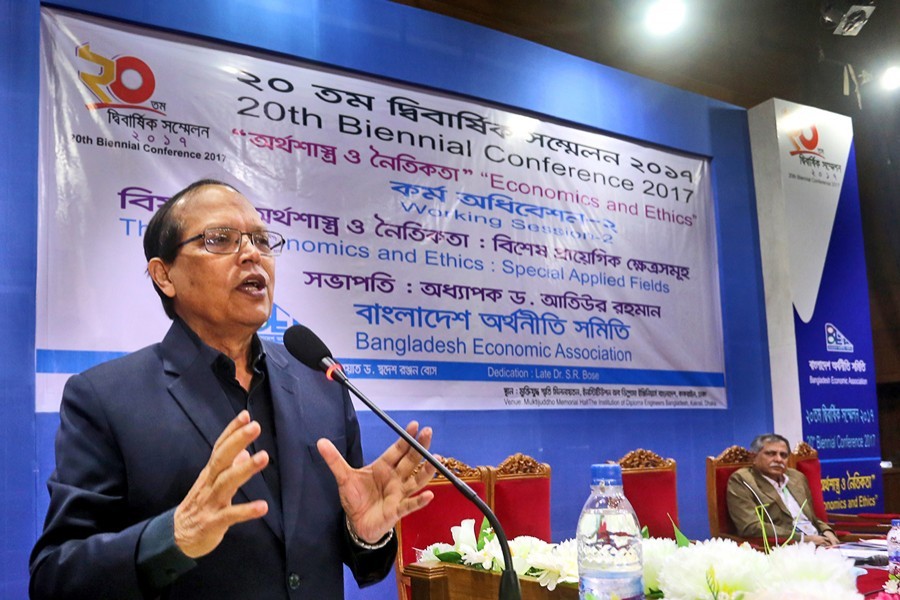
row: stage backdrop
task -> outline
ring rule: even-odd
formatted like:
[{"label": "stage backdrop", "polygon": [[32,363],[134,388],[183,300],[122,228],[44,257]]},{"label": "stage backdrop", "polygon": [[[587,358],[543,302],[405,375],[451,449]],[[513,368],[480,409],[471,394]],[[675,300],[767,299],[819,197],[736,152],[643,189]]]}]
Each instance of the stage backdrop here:
[{"label": "stage backdrop", "polygon": [[[165,95],[136,101],[133,96],[121,103],[147,105],[168,114],[155,114],[138,108],[113,108],[125,121],[110,123],[109,110],[88,111],[84,104],[103,102],[89,91],[73,105],[79,106],[81,122],[97,128],[102,122],[110,134],[93,135],[123,142],[122,134],[155,135],[153,143],[165,148],[165,138],[155,136],[167,132],[166,127],[180,128],[186,143],[207,143],[201,129],[189,126],[210,127],[224,146],[206,149],[215,154],[244,138],[246,153],[289,154],[274,142],[274,138],[287,138],[290,130],[298,145],[291,150],[294,170],[302,160],[305,169],[324,159],[301,153],[300,142],[346,147],[351,144],[362,154],[354,177],[381,172],[381,189],[373,190],[381,203],[353,217],[366,222],[366,233],[357,235],[342,228],[340,240],[360,244],[367,235],[371,244],[404,251],[419,247],[374,234],[376,212],[389,225],[405,225],[415,219],[423,228],[437,230],[437,217],[404,215],[403,221],[394,222],[381,213],[400,201],[439,206],[436,200],[424,198],[424,187],[438,188],[445,183],[435,172],[421,179],[395,177],[384,169],[375,170],[369,145],[375,146],[381,155],[397,158],[399,154],[410,154],[419,162],[455,167],[431,157],[440,155],[419,148],[406,148],[393,140],[337,133],[332,123],[333,140],[309,138],[318,131],[311,126],[282,129],[304,107],[324,119],[327,114],[344,114],[360,119],[373,118],[366,109],[350,106],[347,96],[329,112],[330,104],[308,89],[304,101],[290,99],[303,82],[288,79],[293,76],[293,68],[325,72],[324,64],[344,71],[327,74],[390,87],[389,96],[353,88],[333,90],[373,95],[394,124],[376,123],[393,130],[432,135],[442,132],[445,140],[483,137],[446,128],[430,130],[418,129],[431,120],[418,111],[418,122],[391,112],[386,102],[395,96],[417,101],[426,109],[452,113],[464,106],[495,125],[490,114],[525,114],[539,121],[536,132],[615,153],[615,148],[603,146],[598,138],[568,138],[550,135],[550,126],[593,136],[605,131],[605,137],[648,147],[648,151],[708,164],[707,184],[713,189],[715,249],[709,258],[710,265],[718,261],[718,299],[721,306],[723,370],[672,371],[668,374],[726,373],[724,387],[728,402],[715,408],[655,408],[654,410],[609,407],[606,409],[509,410],[505,387],[514,387],[512,398],[519,396],[518,388],[548,387],[543,383],[495,381],[502,386],[494,392],[504,399],[502,409],[420,410],[418,403],[406,402],[408,409],[391,411],[398,422],[417,418],[436,429],[434,449],[475,465],[496,464],[514,452],[524,452],[552,465],[552,526],[555,541],[571,537],[587,490],[590,464],[621,457],[629,449],[645,447],[678,460],[679,481],[677,482],[682,529],[691,537],[703,537],[707,532],[703,458],[736,442],[745,443],[758,432],[772,428],[768,356],[746,115],[745,109],[685,92],[500,33],[385,0],[296,0],[291,2],[192,1],[187,11],[183,0],[128,0],[114,3],[105,0],[57,0],[54,4],[132,24],[141,24],[157,32],[152,37],[168,43],[190,43],[191,51],[222,50],[230,57],[250,57],[278,69],[267,73],[253,73],[265,84],[262,91],[238,81],[234,73],[222,79],[233,90],[226,118],[238,121],[239,95],[260,100],[259,117],[246,119],[254,126],[221,128],[209,115],[219,110],[215,105],[189,109],[194,97],[183,98],[184,106],[176,106],[172,98],[179,98],[178,87],[191,82],[166,83],[164,71],[180,69],[177,64],[150,65],[140,51],[126,48],[100,51],[92,44],[89,50],[102,62],[105,57],[114,63],[123,58],[121,85],[115,85],[117,77],[105,82],[97,63],[78,56],[74,46],[63,60],[77,65],[76,73],[99,75],[95,85],[115,99],[126,87],[140,96],[142,66],[133,59],[145,62],[161,85],[177,88]],[[58,403],[58,392],[69,372],[89,366],[105,356],[83,346],[37,346],[40,390],[35,411],[34,379],[30,378],[35,358],[35,272],[30,267],[38,251],[37,192],[29,183],[38,180],[37,119],[29,119],[27,107],[39,107],[39,0],[21,0],[11,4],[28,10],[12,11],[2,2],[3,14],[11,14],[10,37],[0,36],[8,69],[0,73],[14,94],[0,99],[6,112],[17,117],[4,122],[6,150],[0,152],[0,170],[10,175],[0,205],[9,212],[7,239],[19,243],[0,245],[0,255],[13,267],[4,271],[15,284],[0,287],[9,333],[0,353],[6,364],[21,365],[23,356],[29,364],[9,371],[10,385],[1,386],[2,444],[10,461],[3,463],[4,486],[0,487],[0,500],[14,509],[0,515],[0,526],[9,533],[0,539],[0,550],[7,559],[0,561],[0,597],[25,598],[27,557],[46,510],[45,483],[53,468],[53,437],[60,419],[53,407]],[[108,147],[110,179],[118,177],[114,168],[129,169],[122,156],[163,168],[158,173],[141,173],[119,182],[118,188],[88,190],[85,196],[71,197],[60,210],[87,210],[88,205],[103,205],[102,211],[117,213],[111,239],[85,236],[81,243],[93,245],[97,268],[86,267],[76,286],[104,286],[115,299],[112,303],[99,295],[87,302],[105,302],[105,305],[147,303],[119,309],[130,313],[123,324],[103,322],[87,336],[107,337],[109,330],[121,327],[134,331],[154,322],[160,336],[167,325],[153,299],[149,281],[141,275],[140,224],[152,215],[138,203],[141,194],[154,197],[153,204],[170,195],[185,182],[165,179],[173,172],[166,165],[180,163],[179,174],[231,176],[230,182],[243,188],[262,211],[291,209],[295,213],[338,217],[341,228],[348,224],[342,213],[304,210],[294,197],[256,195],[254,180],[222,167],[218,162],[196,159],[203,167],[191,166],[193,159],[177,156],[171,136],[166,154],[149,154],[144,145],[151,144],[149,137],[140,141],[140,148]],[[383,301],[374,291],[320,288],[305,283],[293,283],[305,293],[321,293],[331,303],[352,292],[364,303],[430,309],[432,304],[398,300],[402,295],[416,296],[449,310],[470,311],[470,325],[481,328],[480,337],[505,336],[516,340],[526,334],[490,329],[476,311],[508,317],[517,310],[533,310],[537,316],[560,309],[542,305],[540,294],[553,293],[556,283],[537,285],[534,292],[502,282],[511,277],[498,272],[489,285],[442,277],[439,281],[409,271],[426,268],[445,276],[459,270],[414,263],[385,264],[358,272],[307,268],[300,257],[316,257],[294,250],[282,258],[296,261],[306,271],[368,277],[380,271],[391,275],[396,284],[413,282],[413,294],[399,288]],[[499,216],[505,224],[503,231],[494,231],[489,225],[459,222],[440,232],[469,234],[470,246],[456,251],[468,257],[493,255],[531,266],[545,261],[542,255],[502,255],[505,250],[493,247],[493,235],[504,232],[515,241],[547,246],[547,262],[557,246],[579,250],[580,246],[542,242],[539,233],[511,230],[512,219],[539,224],[534,215],[513,214],[510,201],[544,208],[554,208],[554,199],[520,189],[494,189],[488,178],[469,189],[451,188],[448,180],[445,201],[462,202],[456,191],[484,197],[499,193],[512,199],[484,217]],[[554,314],[566,320],[566,336],[575,332],[572,320],[589,321],[594,316],[605,320],[620,318],[629,333],[629,340],[600,340],[626,350],[616,342],[635,344],[640,321],[650,322],[671,318],[662,294],[645,291],[644,302],[595,292],[590,299],[607,301],[606,312],[570,308]],[[331,323],[316,316],[317,305],[287,305],[291,298],[280,296],[287,276],[279,280],[279,303],[285,305],[264,335],[277,335],[287,324],[299,319],[313,325],[342,359],[356,352],[355,334],[350,348],[333,335],[344,323]],[[487,287],[502,290],[506,309],[484,310],[491,302],[480,298],[447,302],[422,292],[421,282],[483,287],[487,298],[494,293]],[[396,437],[368,410],[359,413],[367,460],[373,460]],[[688,290],[698,283],[692,264],[620,251],[621,244],[607,254],[621,258],[618,275],[642,275],[629,270],[626,260],[635,259],[688,269],[688,283],[679,282],[678,289]],[[131,262],[138,261],[131,278],[110,286],[99,260],[104,252],[129,253]],[[327,220],[319,221],[322,229],[311,230],[291,217],[291,225],[283,230],[293,239],[336,242],[325,230]],[[660,318],[616,313],[612,301],[660,307]],[[517,149],[541,148],[537,140],[514,146],[511,138],[485,133],[482,140],[496,138],[495,145],[506,150],[506,155],[532,155]],[[699,351],[715,356],[707,347],[704,337],[690,328],[679,349],[686,356]],[[386,599],[397,597],[393,580],[348,596]],[[508,180],[538,183],[520,176],[527,170],[512,164],[490,164],[491,171]],[[626,152],[620,151],[620,165],[594,159],[586,163],[606,174],[608,168],[637,169],[625,161]],[[444,381],[407,381],[427,388],[428,397],[445,395],[438,389],[452,384]],[[156,128],[127,127],[123,124],[140,120],[127,118],[135,112],[156,120]],[[647,163],[648,181],[670,180],[661,161],[652,167]],[[535,306],[513,305],[509,292],[526,291]],[[611,170],[608,174],[629,179],[639,188],[645,174]],[[637,199],[624,197],[620,220],[612,219],[621,228]],[[419,186],[420,193],[407,198],[390,181]],[[258,147],[251,133],[273,137],[273,150]],[[80,178],[81,163],[71,163],[61,176],[73,180]],[[75,147],[100,151],[99,142],[90,146],[66,139],[62,151]],[[270,122],[276,104],[285,107],[284,123]],[[675,387],[687,391],[705,386],[656,383],[656,390]],[[558,208],[585,215],[595,211],[559,202]],[[109,357],[133,349],[104,342]],[[56,285],[54,295],[77,297],[76,290]],[[543,361],[514,361],[506,356],[492,361],[540,366]],[[582,389],[584,382],[548,384],[562,388]],[[565,150],[544,150],[566,164]],[[286,90],[285,82],[292,83],[294,91],[285,92],[269,88],[269,82]],[[381,384],[379,379],[365,381],[366,391],[380,397],[385,394],[368,389],[369,384]],[[451,252],[449,241],[427,249]],[[74,308],[65,315],[73,323],[82,317]],[[342,319],[359,319],[356,309],[342,313]],[[694,319],[694,312],[677,315],[676,321]],[[553,333],[539,340],[556,347]],[[49,323],[48,336],[54,328],[70,325],[63,322]],[[275,53],[253,56],[248,47]],[[698,183],[690,202],[695,203],[703,173],[695,181]],[[125,187],[143,188],[146,192],[133,189],[125,192],[125,210],[121,208]],[[374,353],[365,360],[394,360]],[[176,32],[191,37],[169,37],[158,32]],[[465,158],[445,151],[448,162]],[[308,277],[298,270],[293,278],[304,282]],[[211,39],[230,45],[226,47],[212,47]],[[520,320],[504,319],[504,325],[519,324]],[[377,330],[388,336],[386,325],[378,325]],[[359,324],[351,330],[377,329]],[[157,341],[132,339],[134,345]],[[390,373],[398,385],[402,382],[398,373]],[[660,212],[659,225],[665,225],[665,212]],[[242,129],[247,135],[232,134],[231,129]],[[595,335],[613,330],[596,328]],[[54,282],[41,282],[41,291]],[[362,280],[351,280],[354,285],[366,285]],[[480,248],[480,238],[485,237],[485,249]],[[557,394],[563,401],[572,394]],[[581,263],[566,266],[585,269]],[[372,81],[357,74],[371,74]],[[290,62],[295,58],[313,63]],[[458,295],[467,290],[451,290]]]},{"label": "stage backdrop", "polygon": [[280,341],[284,329],[300,320],[329,324],[326,339],[350,376],[373,379],[367,390],[387,408],[481,409],[566,408],[722,408],[726,403],[714,214],[708,161],[435,93],[58,13],[47,9],[43,18],[41,175],[37,330],[39,410],[57,410],[62,374],[158,340],[166,320],[143,270],[142,234],[153,212],[186,183],[206,176],[232,183],[254,202],[265,224],[288,238],[278,265],[275,310],[261,335]]},{"label": "stage backdrop", "polygon": [[883,504],[878,416],[870,316],[851,118],[780,100],[772,100],[749,111],[757,187],[771,345],[776,427],[797,441],[801,438],[818,450],[822,463],[823,487],[827,509],[836,512],[882,511]]}]

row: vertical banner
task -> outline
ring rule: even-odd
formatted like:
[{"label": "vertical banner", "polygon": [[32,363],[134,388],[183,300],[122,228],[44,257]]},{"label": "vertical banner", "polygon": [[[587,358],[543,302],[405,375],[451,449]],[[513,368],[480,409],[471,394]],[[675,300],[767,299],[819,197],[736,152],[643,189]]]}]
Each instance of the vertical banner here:
[{"label": "vertical banner", "polygon": [[[828,511],[877,512],[883,507],[877,403],[867,283],[851,118],[779,100],[772,100],[750,111],[751,135],[758,198],[770,337],[773,353],[786,357],[785,347],[795,349],[796,368],[772,361],[776,425],[791,430],[791,414],[798,417],[803,439],[818,451],[822,465],[822,484]],[[780,318],[792,307],[792,320]],[[786,418],[779,424],[779,409]]]},{"label": "vertical banner", "polygon": [[189,182],[210,176],[235,186],[253,202],[266,226],[285,235],[288,243],[278,261],[274,312],[259,335],[278,341],[287,327],[301,321],[319,331],[351,376],[372,379],[366,389],[387,408],[446,409],[615,408],[725,408],[726,400],[715,224],[709,160],[513,113],[477,101],[46,9],[42,21],[41,179],[38,292],[38,410],[55,411],[63,376],[114,355],[159,340],[167,324],[144,271],[141,236],[155,210]]}]

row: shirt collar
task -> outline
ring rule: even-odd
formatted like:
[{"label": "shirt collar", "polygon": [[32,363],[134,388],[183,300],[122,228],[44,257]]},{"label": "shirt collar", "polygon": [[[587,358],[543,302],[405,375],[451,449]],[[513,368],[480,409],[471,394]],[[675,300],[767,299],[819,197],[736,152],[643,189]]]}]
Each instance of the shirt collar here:
[{"label": "shirt collar", "polygon": [[783,476],[784,480],[783,484],[780,484],[774,480],[764,474],[760,472],[760,474],[763,478],[774,486],[778,491],[786,489],[789,482],[789,478],[786,472]]},{"label": "shirt collar", "polygon": [[[231,376],[234,377],[234,361],[229,357],[220,351],[213,348],[204,342],[183,320],[176,316],[174,320],[183,330],[189,339],[195,346],[202,357],[205,363],[215,368],[218,365],[230,365]],[[255,372],[260,372],[265,366],[266,352],[258,336],[254,334],[251,340],[251,346],[250,350],[251,356],[250,367]]]}]

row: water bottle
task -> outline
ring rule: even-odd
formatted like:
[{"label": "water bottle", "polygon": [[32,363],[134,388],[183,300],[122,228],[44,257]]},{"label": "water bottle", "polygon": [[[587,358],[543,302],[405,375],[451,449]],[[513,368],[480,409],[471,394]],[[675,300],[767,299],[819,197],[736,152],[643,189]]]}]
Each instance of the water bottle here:
[{"label": "water bottle", "polygon": [[891,528],[887,535],[887,545],[889,572],[891,574],[900,576],[900,519],[893,519],[891,523]]},{"label": "water bottle", "polygon": [[591,495],[587,500],[580,515],[576,534],[577,540],[580,600],[643,600],[642,559],[640,526],[631,504],[624,496],[620,466],[616,464],[596,464],[591,467]]}]

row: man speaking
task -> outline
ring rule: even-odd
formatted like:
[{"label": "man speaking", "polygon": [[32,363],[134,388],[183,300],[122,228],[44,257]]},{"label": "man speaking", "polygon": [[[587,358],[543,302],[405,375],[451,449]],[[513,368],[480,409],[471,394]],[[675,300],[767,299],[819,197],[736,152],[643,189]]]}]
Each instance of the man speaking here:
[{"label": "man speaking", "polygon": [[[282,346],[262,341],[255,333],[269,318],[273,303],[276,258],[285,243],[281,234],[267,230],[254,207],[236,189],[217,181],[201,180],[174,195],[152,218],[143,237],[147,269],[172,325],[162,342],[71,377],[64,389],[56,445],[56,468],[48,483],[50,501],[45,528],[32,553],[30,592],[32,599],[203,599],[336,599],[343,598],[342,563],[348,565],[360,586],[381,580],[389,571],[397,549],[392,530],[399,518],[426,505],[433,496],[429,491],[416,496],[435,471],[400,439],[371,464],[364,467],[357,418],[346,391],[293,359]],[[431,431],[412,422],[407,430],[428,448]]]}]

